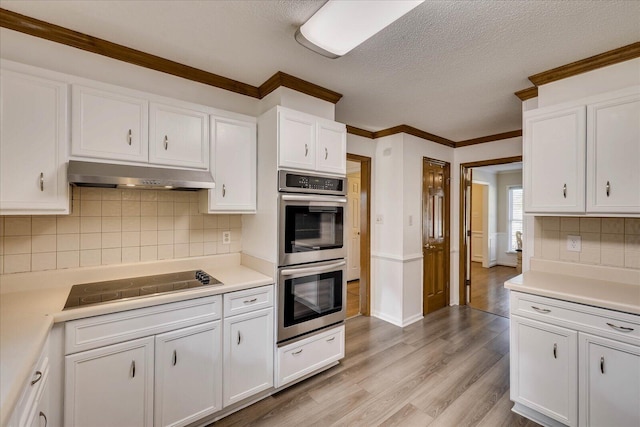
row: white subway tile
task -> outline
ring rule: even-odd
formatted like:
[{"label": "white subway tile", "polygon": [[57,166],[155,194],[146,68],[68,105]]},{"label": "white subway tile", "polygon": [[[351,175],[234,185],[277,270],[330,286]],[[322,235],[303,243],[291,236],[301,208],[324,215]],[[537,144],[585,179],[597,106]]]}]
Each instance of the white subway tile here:
[{"label": "white subway tile", "polygon": [[543,230],[542,235],[542,246],[541,250],[543,259],[556,260],[560,260],[560,248],[559,231],[551,230]]},{"label": "white subway tile", "polygon": [[559,231],[560,229],[560,218],[558,217],[542,217],[542,230],[545,231]]},{"label": "white subway tile", "polygon": [[140,203],[140,208],[141,216],[143,217],[147,216],[149,217],[153,217],[158,216],[158,203],[156,202],[146,202],[146,201]]},{"label": "white subway tile", "polygon": [[640,235],[626,234],[625,237],[625,252],[632,251],[636,251],[640,252]]},{"label": "white subway tile", "polygon": [[217,241],[217,253],[219,254],[230,253],[230,245],[228,244],[223,244],[219,241],[218,243]]},{"label": "white subway tile", "polygon": [[140,246],[152,246],[150,245],[156,246],[158,243],[158,233],[155,229],[151,231],[142,231],[140,235]]},{"label": "white subway tile", "polygon": [[580,230],[580,218],[570,217],[562,217],[560,220],[560,230],[566,232],[579,232]]},{"label": "white subway tile", "polygon": [[137,231],[133,231],[131,232],[122,232],[122,247],[136,247],[140,246],[141,232]]},{"label": "white subway tile", "polygon": [[[102,233],[102,249],[116,248],[120,248],[122,245],[122,233],[118,232],[114,232],[110,233]],[[104,259],[103,262],[104,264]]]},{"label": "white subway tile", "polygon": [[122,263],[122,257],[121,248],[120,247],[116,248],[108,248],[102,249],[102,265],[118,264]]},{"label": "white subway tile", "polygon": [[580,232],[596,233],[600,233],[601,229],[601,218],[580,218],[580,225],[579,223]]},{"label": "white subway tile", "polygon": [[57,266],[57,256],[56,252],[49,252],[45,253],[38,253],[32,254],[31,261],[31,271],[36,271],[55,270]]},{"label": "white subway tile", "polygon": [[640,269],[640,251],[625,251],[624,260],[624,264],[625,268],[629,268]]},{"label": "white subway tile", "polygon": [[202,230],[203,228],[203,216],[201,215],[191,215],[189,219],[189,228],[192,230]]},{"label": "white subway tile", "polygon": [[241,228],[242,226],[242,222],[241,215],[230,215],[229,218],[229,224],[231,228]]},{"label": "white subway tile", "polygon": [[80,233],[98,233],[102,231],[102,217],[80,217]]},{"label": "white subway tile", "polygon": [[74,268],[79,267],[79,251],[58,251],[57,256],[57,269]]},{"label": "white subway tile", "polygon": [[173,202],[174,198],[173,191],[159,191],[157,195],[157,201],[160,202]]},{"label": "white subway tile", "polygon": [[204,241],[203,246],[203,255],[213,255],[217,254],[217,244],[215,241],[211,242]]},{"label": "white subway tile", "polygon": [[624,218],[602,218],[601,225],[602,233],[613,234],[624,234]]},{"label": "white subway tile", "polygon": [[80,216],[87,216],[98,217],[102,216],[102,201],[98,200],[86,200],[82,199],[80,206]]},{"label": "white subway tile", "polygon": [[32,232],[31,216],[15,217],[7,216],[9,217],[5,217],[4,228],[4,236],[30,236]]},{"label": "white subway tile", "polygon": [[604,249],[604,247],[601,251],[601,264],[604,265],[618,267],[624,267],[624,251],[621,249]]},{"label": "white subway tile", "polygon": [[120,232],[122,229],[122,219],[119,215],[118,217],[102,217],[102,232]]},{"label": "white subway tile", "polygon": [[80,218],[76,217],[62,216],[57,216],[57,235],[66,234],[74,234],[80,232]]},{"label": "white subway tile", "polygon": [[190,231],[188,230],[183,230],[177,229],[175,230],[174,231],[174,243],[177,244],[187,244],[189,243]]},{"label": "white subway tile", "polygon": [[[102,246],[102,233],[82,233],[80,236],[80,248],[82,251],[100,249]],[[81,266],[82,264],[82,253],[81,255]],[[99,261],[98,263],[92,265],[100,265]]]},{"label": "white subway tile", "polygon": [[218,228],[218,226],[217,215],[216,215],[207,214],[203,215],[203,225],[205,229],[214,229]]},{"label": "white subway tile", "polygon": [[624,234],[607,234],[603,233],[601,236],[601,246],[602,250],[615,250],[624,251]]},{"label": "white subway tile", "polygon": [[157,246],[142,246],[140,249],[140,259],[142,262],[149,261],[153,261],[158,259],[157,248],[158,250]]},{"label": "white subway tile", "polygon": [[122,262],[125,263],[133,263],[140,262],[140,247],[123,247],[122,250]]},{"label": "white subway tile", "polygon": [[115,189],[102,189],[102,194],[101,194],[103,202],[104,201],[118,201],[122,200],[122,190],[117,188]]},{"label": "white subway tile", "polygon": [[640,235],[640,218],[627,218],[623,221],[625,221],[625,234]]},{"label": "white subway tile", "polygon": [[122,201],[122,217],[137,217],[141,216],[141,203],[138,199],[138,201]]},{"label": "white subway tile", "polygon": [[190,215],[193,216],[201,215],[199,211],[199,204],[197,203],[192,203],[194,202],[190,203]]},{"label": "white subway tile", "polygon": [[189,248],[189,256],[193,257],[194,256],[202,256],[203,254],[203,243],[201,242],[199,243],[190,243]]},{"label": "white subway tile", "polygon": [[199,199],[199,194],[196,192],[188,192],[189,196],[189,202],[192,203],[198,203]]},{"label": "white subway tile", "polygon": [[155,216],[142,216],[141,219],[141,230],[144,231],[148,231],[152,230],[154,231],[158,229],[158,218]]},{"label": "white subway tile", "polygon": [[188,217],[190,214],[190,207],[189,203],[181,203],[178,202],[174,203],[174,215],[177,216],[184,216]]},{"label": "white subway tile", "polygon": [[218,239],[218,234],[219,234],[217,229],[205,229],[203,230],[204,242],[216,242]]},{"label": "white subway tile", "polygon": [[125,201],[140,201],[141,197],[140,193],[142,192],[140,190],[130,189],[123,189],[122,192],[122,200]]},{"label": "white subway tile", "polygon": [[190,196],[189,192],[183,191],[174,191],[174,201],[176,202],[185,203],[189,203],[190,201]]},{"label": "white subway tile", "polygon": [[177,216],[173,217],[174,219],[174,229],[177,230],[188,230],[189,228],[189,216],[185,215],[183,216]]},{"label": "white subway tile", "polygon": [[60,233],[57,237],[57,252],[78,251],[80,248],[80,234],[68,234],[60,235]]},{"label": "white subway tile", "polygon": [[174,203],[172,202],[158,202],[157,205],[157,215],[160,217],[172,217],[174,214]]},{"label": "white subway tile", "polygon": [[32,237],[32,244],[31,253],[38,253],[55,252],[57,249],[57,235],[37,235]]},{"label": "white subway tile", "polygon": [[93,266],[97,266],[102,264],[102,249],[92,249],[88,250],[80,250],[80,266],[82,267]]},{"label": "white subway tile", "polygon": [[241,228],[235,228],[231,229],[231,241],[234,242],[240,242],[242,239],[242,235]]},{"label": "white subway tile", "polygon": [[107,217],[122,217],[122,201],[102,201],[102,216]]},{"label": "white subway tile", "polygon": [[153,201],[153,202],[157,201],[158,197],[158,191],[154,190],[142,190],[140,194],[141,196],[141,201]]},{"label": "white subway tile", "polygon": [[174,248],[173,244],[169,244],[165,245],[158,245],[157,254],[158,252],[158,258],[159,260],[168,259],[173,259],[174,255],[173,252]]},{"label": "white subway tile", "polygon": [[192,243],[201,243],[204,241],[204,237],[203,230],[190,230],[189,233],[189,242]]},{"label": "white subway tile", "polygon": [[4,260],[3,266],[4,274],[7,274],[31,271],[31,254],[7,254],[3,256]]},{"label": "white subway tile", "polygon": [[31,235],[43,235],[56,234],[57,230],[56,223],[56,217],[46,216],[48,217],[32,217],[32,226]]},{"label": "white subway tile", "polygon": [[159,216],[157,220],[157,224],[158,230],[166,230],[173,231],[174,227],[174,217],[172,216]]},{"label": "white subway tile", "polygon": [[225,214],[221,215],[218,215],[218,227],[216,228],[225,229],[229,229],[230,225],[229,220],[229,215]]},{"label": "white subway tile", "polygon": [[32,247],[31,245],[32,241],[30,236],[5,236],[4,239],[4,249],[3,253],[6,255],[25,254],[30,254],[32,251]]},{"label": "white subway tile", "polygon": [[242,247],[241,242],[237,241],[238,242],[234,242],[232,241],[230,245],[230,252],[233,253],[241,252]]},{"label": "white subway tile", "polygon": [[184,258],[189,257],[189,245],[188,243],[184,244],[180,243],[181,244],[175,244],[174,247],[174,258]]},{"label": "white subway tile", "polygon": [[80,188],[80,200],[94,201],[101,200],[102,198],[102,193],[100,188],[88,187],[84,187]]},{"label": "white subway tile", "polygon": [[157,233],[157,239],[158,245],[173,245],[174,241],[174,231],[172,230],[159,230]]},{"label": "white subway tile", "polygon": [[140,217],[123,217],[122,220],[122,230],[123,232],[128,231],[140,231],[141,229],[140,220],[141,222]]}]

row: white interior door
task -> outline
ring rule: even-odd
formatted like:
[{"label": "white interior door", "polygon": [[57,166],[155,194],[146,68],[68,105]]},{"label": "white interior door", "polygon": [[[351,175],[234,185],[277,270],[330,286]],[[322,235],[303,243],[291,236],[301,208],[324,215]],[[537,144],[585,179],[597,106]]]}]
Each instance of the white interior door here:
[{"label": "white interior door", "polygon": [[348,268],[347,271],[347,281],[356,280],[360,278],[360,201],[361,181],[360,172],[352,173],[347,175],[348,195],[348,217],[347,226],[348,232],[347,255]]}]

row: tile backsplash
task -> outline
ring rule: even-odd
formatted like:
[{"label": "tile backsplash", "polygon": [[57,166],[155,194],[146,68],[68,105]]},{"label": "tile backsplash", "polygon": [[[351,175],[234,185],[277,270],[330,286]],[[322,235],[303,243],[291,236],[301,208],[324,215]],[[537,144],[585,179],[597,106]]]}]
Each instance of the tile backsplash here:
[{"label": "tile backsplash", "polygon": [[[73,214],[56,216],[10,216],[0,217],[0,274],[148,261],[237,252],[241,251],[241,215],[216,215],[200,214],[198,210],[198,192],[84,188],[73,187]],[[222,231],[231,231],[231,244],[222,244]]]},{"label": "tile backsplash", "polygon": [[[568,217],[536,217],[535,256],[539,258],[558,261],[619,267],[625,268],[640,269],[640,218],[602,218]],[[572,252],[567,250],[567,235],[576,235],[581,236],[581,252]]]}]

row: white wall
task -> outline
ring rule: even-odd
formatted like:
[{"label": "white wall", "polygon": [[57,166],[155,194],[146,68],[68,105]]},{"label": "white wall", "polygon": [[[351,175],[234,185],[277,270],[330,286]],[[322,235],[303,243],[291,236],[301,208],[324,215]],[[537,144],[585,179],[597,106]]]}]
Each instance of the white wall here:
[{"label": "white wall", "polygon": [[517,263],[516,253],[511,252],[507,252],[509,244],[508,223],[508,188],[512,186],[522,186],[522,170],[512,171],[501,172],[497,173],[498,189],[497,233],[498,245],[497,243],[498,257],[497,264],[502,265],[515,267]]},{"label": "white wall", "polygon": [[484,208],[482,213],[483,229],[483,267],[488,268],[497,264],[497,196],[498,193],[496,173],[476,168],[472,170],[472,178],[474,183],[481,183],[485,185],[485,191],[483,193],[483,202]]}]

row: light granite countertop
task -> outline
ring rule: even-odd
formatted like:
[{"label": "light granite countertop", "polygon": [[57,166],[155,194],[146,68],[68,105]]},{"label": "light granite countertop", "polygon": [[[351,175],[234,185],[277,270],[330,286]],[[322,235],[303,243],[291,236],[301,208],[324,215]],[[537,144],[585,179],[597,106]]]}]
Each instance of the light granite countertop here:
[{"label": "light granite countertop", "polygon": [[[240,254],[227,255],[114,266],[86,268],[0,276],[0,425],[6,425],[30,376],[54,323],[202,297],[273,284],[273,278],[240,264]],[[223,285],[206,287],[180,292],[120,301],[62,311],[72,284],[181,271],[200,268],[221,281]]]}]

